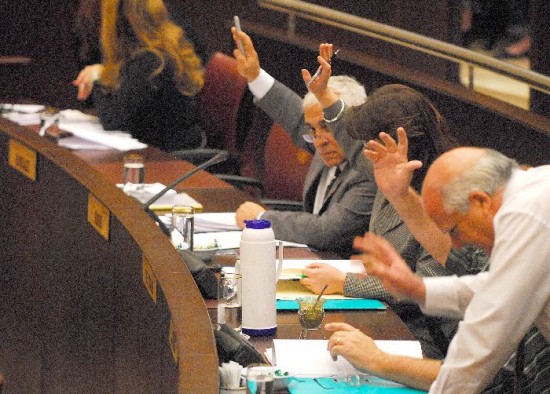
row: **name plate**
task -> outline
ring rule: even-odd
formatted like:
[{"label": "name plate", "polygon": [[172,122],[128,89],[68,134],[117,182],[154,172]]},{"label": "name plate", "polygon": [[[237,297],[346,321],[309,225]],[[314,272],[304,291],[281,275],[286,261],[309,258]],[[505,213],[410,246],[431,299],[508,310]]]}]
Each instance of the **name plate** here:
[{"label": "name plate", "polygon": [[9,156],[8,161],[10,166],[18,171],[33,181],[37,180],[36,179],[37,157],[37,152],[29,148],[25,145],[15,140],[10,139],[9,144]]},{"label": "name plate", "polygon": [[142,264],[142,277],[144,285],[152,299],[155,304],[157,303],[157,294],[158,282],[155,274],[148,260],[144,256]]},{"label": "name plate", "polygon": [[169,334],[169,339],[168,337],[170,349],[174,360],[175,364],[178,364],[178,349],[176,331],[175,333],[174,324],[172,320],[170,321]]},{"label": "name plate", "polygon": [[99,201],[96,197],[89,193],[88,198],[88,222],[107,240],[109,240],[110,216],[110,212],[104,204]]}]

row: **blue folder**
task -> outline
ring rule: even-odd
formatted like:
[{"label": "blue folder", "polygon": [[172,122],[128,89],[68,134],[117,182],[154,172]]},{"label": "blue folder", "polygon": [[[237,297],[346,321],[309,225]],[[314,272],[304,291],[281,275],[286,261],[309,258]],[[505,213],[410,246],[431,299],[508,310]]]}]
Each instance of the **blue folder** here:
[{"label": "blue folder", "polygon": [[342,394],[348,394],[352,393],[361,394],[423,394],[427,392],[410,388],[399,386],[394,383],[380,379],[375,377],[369,378],[369,381],[358,386],[351,386],[343,382],[337,382],[333,379],[329,377],[323,378],[302,378],[293,380],[288,384],[288,389],[291,394],[306,394],[319,393]]},{"label": "blue folder", "polygon": [[[383,310],[387,308],[383,303],[378,300],[370,299],[326,299],[324,306],[324,310]],[[298,303],[294,300],[276,300],[277,311],[282,311],[287,310],[291,311],[298,310]]]}]

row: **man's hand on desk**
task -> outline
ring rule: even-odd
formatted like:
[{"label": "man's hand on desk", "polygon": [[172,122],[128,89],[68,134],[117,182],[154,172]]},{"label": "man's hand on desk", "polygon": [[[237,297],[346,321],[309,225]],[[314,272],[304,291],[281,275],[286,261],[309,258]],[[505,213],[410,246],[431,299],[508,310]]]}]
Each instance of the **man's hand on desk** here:
[{"label": "man's hand on desk", "polygon": [[90,95],[92,91],[94,82],[100,78],[104,68],[103,64],[96,64],[88,66],[81,70],[77,77],[72,84],[78,88],[77,99],[80,100],[86,100]]},{"label": "man's hand on desk", "polygon": [[328,331],[333,333],[330,338],[327,347],[333,359],[336,360],[338,355],[340,355],[347,359],[354,367],[364,372],[372,372],[377,359],[381,358],[383,354],[377,346],[372,338],[362,333],[361,331],[346,323],[328,323],[323,327]]},{"label": "man's hand on desk", "polygon": [[325,294],[343,294],[345,278],[347,274],[325,263],[317,262],[309,265],[302,271],[302,275],[306,278],[301,279],[300,283],[307,287],[311,291],[317,295],[321,292],[325,285],[329,285],[325,291]]},{"label": "man's hand on desk", "polygon": [[239,206],[236,212],[236,218],[237,224],[240,228],[244,228],[244,220],[254,220],[258,219],[261,214],[266,211],[261,205],[248,201]]}]

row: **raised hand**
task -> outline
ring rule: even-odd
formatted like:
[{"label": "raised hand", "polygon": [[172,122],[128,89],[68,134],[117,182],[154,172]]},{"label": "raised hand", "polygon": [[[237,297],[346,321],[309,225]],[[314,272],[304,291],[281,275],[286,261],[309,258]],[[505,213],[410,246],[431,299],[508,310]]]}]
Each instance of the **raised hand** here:
[{"label": "raised hand", "polygon": [[[333,44],[321,43],[319,49],[320,54],[317,58],[320,65],[313,77],[308,70],[304,69],[301,70],[303,79],[309,91],[315,95],[317,99],[321,104],[323,108],[327,108],[336,102],[338,98],[334,92],[328,87],[328,81],[331,75],[331,69],[330,60],[333,55]],[[317,76],[313,78],[316,74]]]},{"label": "raised hand", "polygon": [[373,164],[375,179],[378,187],[391,201],[393,197],[400,197],[406,194],[410,185],[414,170],[422,167],[422,162],[416,160],[408,161],[408,139],[404,128],[401,127],[397,129],[398,140],[397,142],[388,134],[382,131],[379,135],[381,142],[376,140],[371,140],[367,142],[364,154]]},{"label": "raised hand", "polygon": [[411,270],[405,261],[388,241],[382,237],[367,232],[363,237],[357,237],[354,239],[353,248],[363,253],[356,256],[352,256],[352,259],[357,259],[362,261],[368,274],[376,276],[381,280],[385,288],[398,299],[406,299],[414,301],[418,303],[423,303],[425,299],[425,286],[423,280]]},{"label": "raised hand", "polygon": [[242,32],[238,33],[236,27],[232,27],[231,30],[234,42],[237,46],[240,38],[243,45],[245,53],[243,54],[237,47],[233,52],[234,57],[237,61],[239,74],[246,78],[248,82],[250,82],[257,78],[260,73],[261,69],[257,52],[256,52],[251,39],[246,33]]}]

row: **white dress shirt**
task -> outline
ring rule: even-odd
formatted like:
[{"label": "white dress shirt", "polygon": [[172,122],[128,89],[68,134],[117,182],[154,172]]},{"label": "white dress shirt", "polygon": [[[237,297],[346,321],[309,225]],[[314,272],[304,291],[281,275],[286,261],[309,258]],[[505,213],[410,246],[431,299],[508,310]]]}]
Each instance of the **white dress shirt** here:
[{"label": "white dress shirt", "polygon": [[248,83],[249,90],[250,90],[254,97],[254,98],[259,100],[263,98],[271,88],[273,86],[275,79],[264,70],[262,68],[258,77],[252,81]]},{"label": "white dress shirt", "polygon": [[429,313],[456,316],[465,315],[450,345],[448,353],[437,379],[431,387],[430,393],[473,393],[481,391],[491,380],[515,349],[532,324],[537,325],[546,340],[550,340],[550,166],[541,166],[527,171],[515,170],[505,189],[502,205],[494,218],[495,240],[491,256],[491,265],[488,272],[474,276],[437,278],[426,278],[426,301],[422,308]]}]

